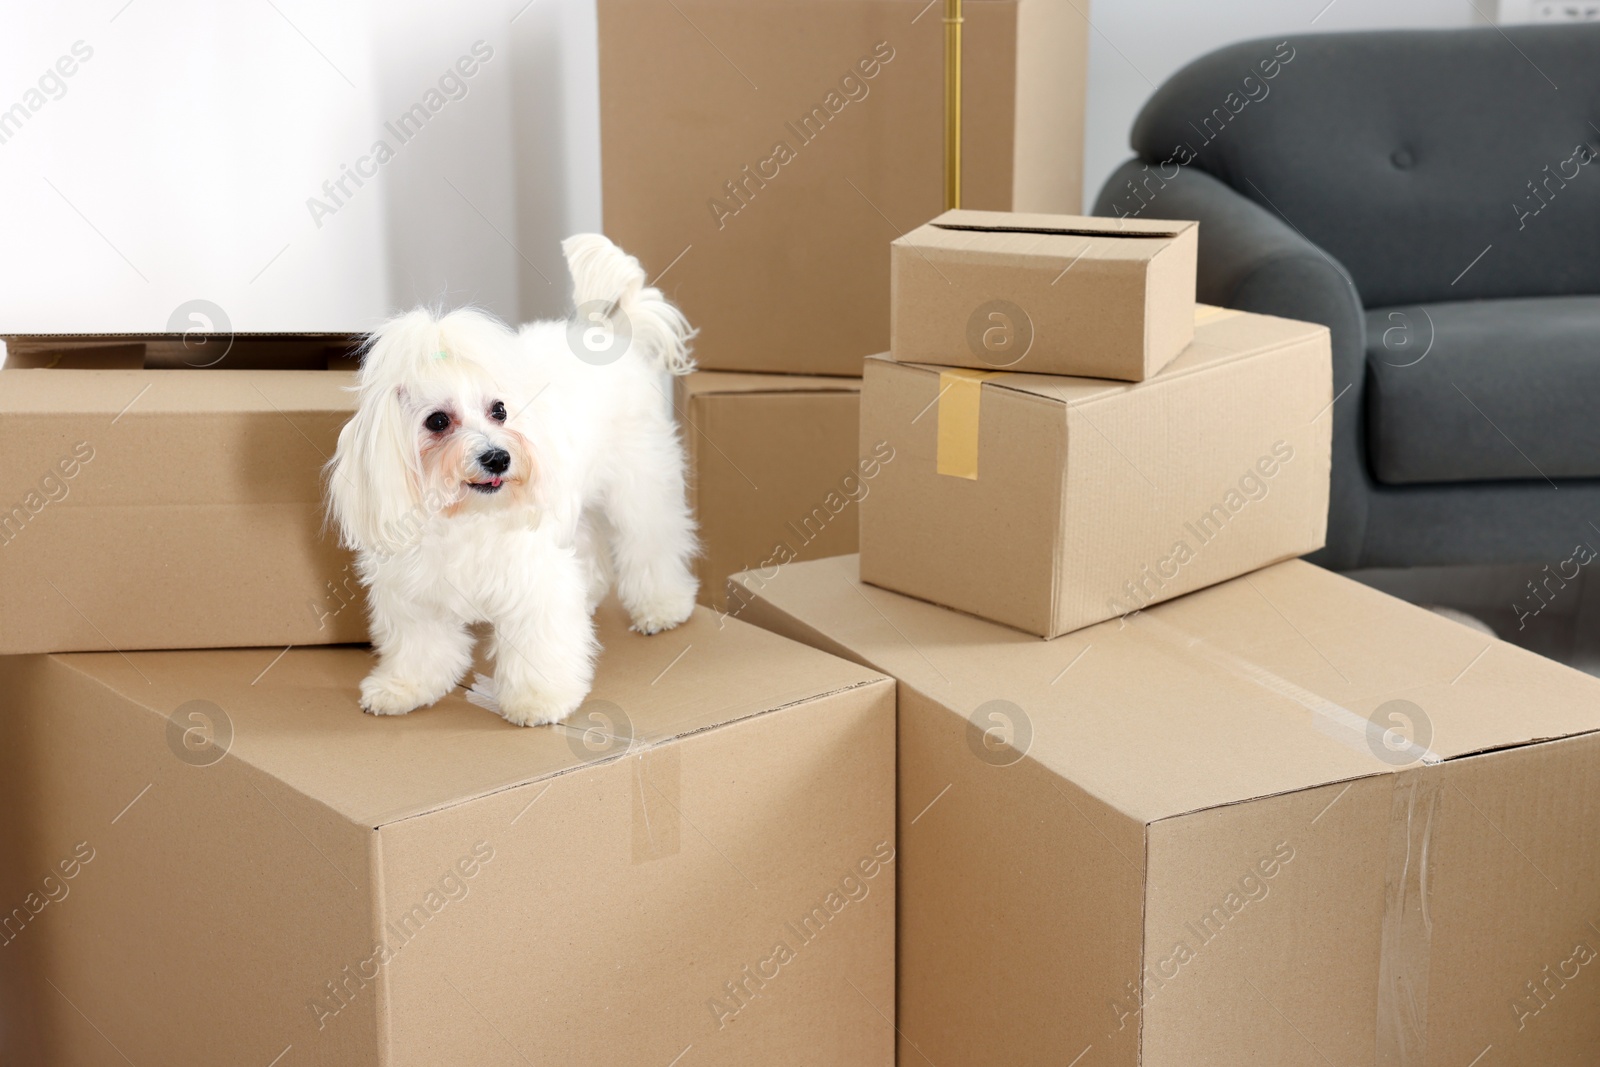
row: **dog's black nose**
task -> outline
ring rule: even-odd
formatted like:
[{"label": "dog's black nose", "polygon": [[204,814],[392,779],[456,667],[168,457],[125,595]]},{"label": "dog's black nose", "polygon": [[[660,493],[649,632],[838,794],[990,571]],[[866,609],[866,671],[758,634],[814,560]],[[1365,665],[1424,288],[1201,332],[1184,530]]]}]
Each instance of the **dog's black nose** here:
[{"label": "dog's black nose", "polygon": [[478,464],[488,473],[492,475],[501,475],[510,467],[511,457],[505,449],[491,448],[481,453],[477,458]]}]

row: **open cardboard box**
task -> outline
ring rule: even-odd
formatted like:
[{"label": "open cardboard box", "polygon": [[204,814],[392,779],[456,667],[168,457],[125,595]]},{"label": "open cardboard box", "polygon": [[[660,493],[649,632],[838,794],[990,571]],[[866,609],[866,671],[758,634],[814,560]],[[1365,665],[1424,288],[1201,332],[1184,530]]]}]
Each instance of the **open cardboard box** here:
[{"label": "open cardboard box", "polygon": [[649,638],[630,633],[619,606],[601,607],[602,655],[592,698],[565,727],[515,728],[457,694],[402,718],[363,715],[356,686],[372,660],[362,649],[258,649],[78,654],[0,658],[0,803],[9,815],[0,824],[0,1061],[11,1067],[52,1064],[524,1065],[528,1063],[621,1064],[893,1063],[894,684],[876,673],[701,609],[684,627]]},{"label": "open cardboard box", "polygon": [[7,441],[7,461],[0,469],[0,654],[85,650],[325,644],[366,640],[364,599],[346,554],[323,524],[322,469],[333,454],[338,432],[355,408],[351,386],[358,338],[347,335],[242,335],[10,336],[0,383],[0,429]]},{"label": "open cardboard box", "polygon": [[891,352],[897,360],[1036,373],[1143,381],[1170,363],[1194,338],[1198,222],[952,210],[896,239],[891,246]]},{"label": "open cardboard box", "polygon": [[1327,519],[1333,399],[1329,332],[1324,326],[1201,306],[1192,345],[1160,375],[1143,383],[945,368],[870,358],[862,392],[861,455],[885,440],[897,453],[860,506],[861,574],[869,582],[977,614],[1045,637],[1053,637],[1322,547]]},{"label": "open cardboard box", "polygon": [[1296,560],[1050,642],[861,583],[848,556],[736,576],[730,593],[745,619],[888,673],[899,679],[899,1062],[955,1066],[1032,1063],[1203,1067],[1508,1063],[1556,1067],[1593,1065],[1600,1036],[1600,681]]},{"label": "open cardboard box", "polygon": [[739,571],[796,560],[852,553],[857,547],[857,510],[891,451],[859,460],[857,453],[861,379],[700,371],[676,380],[676,402],[689,461],[690,500],[699,526],[702,554],[697,560],[700,603],[720,610],[724,607],[727,577]]},{"label": "open cardboard box", "polygon": [[[599,0],[600,124],[605,232],[644,263],[700,332],[695,358],[706,369],[859,376],[863,357],[888,349],[889,240],[939,213],[942,201],[944,28],[938,12],[919,0],[672,0]],[[963,198],[974,207],[1044,211],[1076,210],[1081,201],[1081,158],[1088,24],[1074,7],[1056,0],[973,0],[964,10]]]}]

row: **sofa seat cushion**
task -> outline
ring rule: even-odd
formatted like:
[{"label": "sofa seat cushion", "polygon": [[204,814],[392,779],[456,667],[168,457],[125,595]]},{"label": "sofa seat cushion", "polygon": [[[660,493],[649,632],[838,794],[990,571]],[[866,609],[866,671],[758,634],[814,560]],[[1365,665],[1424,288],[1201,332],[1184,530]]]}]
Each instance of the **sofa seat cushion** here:
[{"label": "sofa seat cushion", "polygon": [[1600,296],[1561,296],[1426,304],[1374,309],[1367,311],[1367,445],[1374,477],[1386,484],[1548,480],[1600,477]]}]

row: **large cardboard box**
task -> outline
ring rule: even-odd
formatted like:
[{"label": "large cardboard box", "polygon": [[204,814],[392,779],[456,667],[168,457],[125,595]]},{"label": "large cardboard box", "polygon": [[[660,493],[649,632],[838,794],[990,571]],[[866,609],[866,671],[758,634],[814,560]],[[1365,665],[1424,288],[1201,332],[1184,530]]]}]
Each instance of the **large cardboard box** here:
[{"label": "large cardboard box", "polygon": [[962,210],[947,212],[893,242],[891,252],[891,352],[897,360],[1015,371],[1142,381],[1163,368],[1193,340],[1199,223]]},{"label": "large cardboard box", "polygon": [[1160,1067],[1505,1064],[1564,1067],[1593,1064],[1600,1045],[1600,731],[1600,681],[1296,560],[1046,644],[981,620],[861,584],[849,557],[797,564],[773,576],[740,575],[744,618],[895,675],[899,683],[899,1062],[951,1066],[1030,1063]]},{"label": "large cardboard box", "polygon": [[892,461],[894,452],[886,447],[862,459],[857,455],[860,379],[698,371],[677,380],[677,404],[690,463],[690,498],[699,526],[703,553],[697,561],[700,603],[720,610],[725,606],[726,578],[738,571],[857,551],[857,505],[870,491],[883,463]]},{"label": "large cardboard box", "polygon": [[516,729],[459,696],[401,718],[360,713],[355,688],[370,659],[357,648],[76,654],[0,659],[7,704],[0,739],[0,1061],[10,1065],[275,1063],[328,1065],[725,1064],[891,1064],[893,1051],[894,685],[876,673],[702,610],[684,627],[649,639],[629,633],[619,607],[602,607],[603,654],[593,697],[568,727]]},{"label": "large cardboard box", "polygon": [[[640,259],[701,331],[695,350],[701,366],[710,369],[860,376],[862,358],[888,348],[889,242],[943,210],[943,28],[940,8],[923,0],[601,0],[598,10],[603,207],[605,232]],[[968,0],[964,13],[963,203],[978,208],[1065,212],[1081,210],[1081,159],[1088,25],[1073,5],[1055,0]]]},{"label": "large cardboard box", "polygon": [[350,337],[237,337],[223,354],[184,346],[181,336],[82,337],[7,338],[7,368],[0,372],[0,432],[8,443],[0,474],[0,654],[87,650],[325,644],[366,640],[363,595],[347,555],[324,526],[322,469],[334,452],[338,431],[354,410],[351,372],[310,367],[350,366]]},{"label": "large cardboard box", "polygon": [[1051,637],[1314,550],[1324,542],[1329,486],[1332,387],[1329,333],[1323,326],[1215,308],[1201,308],[1192,345],[1159,376],[1142,383],[944,368],[870,358],[863,384],[861,442],[888,441],[900,457],[886,468],[860,509],[861,574],[867,581]]}]

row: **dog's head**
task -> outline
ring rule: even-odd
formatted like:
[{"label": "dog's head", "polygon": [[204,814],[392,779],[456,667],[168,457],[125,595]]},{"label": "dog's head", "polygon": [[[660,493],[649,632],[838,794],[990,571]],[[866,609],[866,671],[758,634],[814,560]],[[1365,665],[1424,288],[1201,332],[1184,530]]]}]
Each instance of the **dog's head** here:
[{"label": "dog's head", "polygon": [[518,429],[519,416],[531,399],[508,392],[513,376],[499,373],[514,356],[515,334],[490,316],[468,308],[439,317],[421,309],[389,321],[371,336],[358,377],[358,410],[341,432],[329,475],[330,511],[348,548],[385,555],[398,553],[415,544],[429,521],[497,509],[533,507],[537,469],[528,437]]}]

